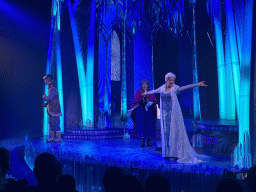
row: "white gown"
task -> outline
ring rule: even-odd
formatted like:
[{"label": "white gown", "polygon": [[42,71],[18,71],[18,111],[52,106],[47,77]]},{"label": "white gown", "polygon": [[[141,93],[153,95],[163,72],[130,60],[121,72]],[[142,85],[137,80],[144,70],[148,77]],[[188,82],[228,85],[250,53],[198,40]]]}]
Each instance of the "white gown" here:
[{"label": "white gown", "polygon": [[180,91],[197,86],[193,84],[181,87],[175,84],[173,86],[169,92],[165,92],[166,84],[165,84],[158,88],[158,89],[147,92],[147,94],[151,94],[160,93],[160,105],[161,127],[161,132],[162,154],[163,157],[178,157],[178,162],[187,163],[199,163],[203,161],[201,161],[205,156],[203,155],[198,155],[191,146],[189,141],[185,127],[182,113],[179,102],[177,98],[177,95]]}]

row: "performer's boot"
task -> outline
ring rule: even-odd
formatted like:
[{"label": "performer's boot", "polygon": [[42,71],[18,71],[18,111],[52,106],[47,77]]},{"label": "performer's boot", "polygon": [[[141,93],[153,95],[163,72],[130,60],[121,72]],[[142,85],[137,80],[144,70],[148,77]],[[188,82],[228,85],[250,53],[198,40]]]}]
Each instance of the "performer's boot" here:
[{"label": "performer's boot", "polygon": [[141,147],[145,147],[145,138],[141,138],[141,143],[142,141],[141,146]]},{"label": "performer's boot", "polygon": [[46,140],[48,142],[54,142],[54,131],[50,131],[49,139],[48,137]]},{"label": "performer's boot", "polygon": [[55,138],[54,142],[62,142],[61,135],[61,131],[56,131],[56,140]]},{"label": "performer's boot", "polygon": [[151,139],[149,138],[147,138],[147,146],[149,147],[153,147],[152,142],[151,144]]}]

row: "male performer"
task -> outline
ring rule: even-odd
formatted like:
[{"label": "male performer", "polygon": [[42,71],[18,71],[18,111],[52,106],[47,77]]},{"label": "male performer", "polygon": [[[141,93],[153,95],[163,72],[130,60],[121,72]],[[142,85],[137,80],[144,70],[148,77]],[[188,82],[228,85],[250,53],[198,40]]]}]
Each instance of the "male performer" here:
[{"label": "male performer", "polygon": [[[58,117],[62,116],[61,110],[60,109],[60,105],[58,96],[58,92],[56,87],[56,83],[57,82],[53,81],[53,77],[51,74],[47,74],[47,75],[43,77],[45,84],[48,85],[48,96],[45,94],[42,96],[44,101],[47,101],[43,106],[47,107],[47,113],[49,116],[50,136],[48,139],[45,140],[48,142],[60,142],[62,141],[61,137],[60,124],[60,118]],[[56,139],[55,137],[56,135]]]}]

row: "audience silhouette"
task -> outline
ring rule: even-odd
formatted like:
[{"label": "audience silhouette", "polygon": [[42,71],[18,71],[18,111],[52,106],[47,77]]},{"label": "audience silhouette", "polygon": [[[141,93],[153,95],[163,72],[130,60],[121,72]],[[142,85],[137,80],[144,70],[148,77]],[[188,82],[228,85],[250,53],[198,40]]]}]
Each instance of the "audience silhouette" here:
[{"label": "audience silhouette", "polygon": [[103,184],[105,191],[106,192],[113,192],[122,191],[123,187],[124,186],[120,185],[122,182],[122,178],[124,175],[124,173],[122,169],[116,166],[111,166],[113,167],[109,167],[106,171],[103,180]]},{"label": "audience silhouette", "polygon": [[[46,152],[40,154],[35,160],[35,165],[33,172],[38,182],[36,186],[27,186],[29,181],[22,179],[17,181],[12,178],[7,179],[6,176],[10,168],[10,152],[6,148],[0,147],[0,192],[14,192],[18,191],[35,192],[45,192],[43,191],[52,192],[78,192],[76,189],[76,183],[75,178],[71,175],[62,175],[63,172],[61,163],[53,154]],[[122,168],[116,166],[112,166],[106,169],[102,182],[105,192],[128,192],[132,191],[141,192],[170,192],[171,190],[168,180],[163,176],[159,174],[152,175],[147,179],[144,187],[138,178],[133,175],[124,175]],[[229,171],[223,175],[223,178],[219,181],[215,187],[215,192],[227,192],[225,191],[240,192],[247,191],[252,192],[256,192],[256,166],[252,166],[248,171],[247,178],[245,181],[236,179],[236,174]]]},{"label": "audience silhouette", "polygon": [[7,173],[9,172],[10,166],[10,154],[8,150],[6,148],[0,147],[0,191],[11,191],[11,181],[8,181],[6,177]]},{"label": "audience silhouette", "polygon": [[159,174],[157,174],[150,176],[147,180],[145,186],[145,191],[148,192],[155,192],[159,191],[164,192],[170,192],[170,187],[169,183],[166,178]]},{"label": "audience silhouette", "polygon": [[47,152],[43,152],[45,153],[41,153],[35,160],[35,167],[33,170],[34,174],[37,179],[38,182],[36,188],[35,186],[35,191],[39,192],[44,191],[54,192],[59,191],[57,188],[57,182],[58,178],[62,172],[60,164],[55,156]]},{"label": "audience silhouette", "polygon": [[246,183],[250,191],[251,192],[256,192],[256,166],[252,166],[248,171],[247,176]]},{"label": "audience silhouette", "polygon": [[125,192],[144,192],[144,189],[142,184],[141,183],[135,176],[131,175],[125,175],[121,177],[122,181],[121,182],[122,185],[119,187],[122,187],[122,191]]},{"label": "audience silhouette", "polygon": [[71,175],[60,175],[57,182],[57,187],[59,191],[64,192],[79,192],[76,189],[76,183],[74,177]]},{"label": "audience silhouette", "polygon": [[235,179],[231,177],[225,177],[221,179],[217,184],[215,188],[215,191],[218,192],[225,192],[229,191],[236,192],[243,192],[243,189],[240,183]]}]

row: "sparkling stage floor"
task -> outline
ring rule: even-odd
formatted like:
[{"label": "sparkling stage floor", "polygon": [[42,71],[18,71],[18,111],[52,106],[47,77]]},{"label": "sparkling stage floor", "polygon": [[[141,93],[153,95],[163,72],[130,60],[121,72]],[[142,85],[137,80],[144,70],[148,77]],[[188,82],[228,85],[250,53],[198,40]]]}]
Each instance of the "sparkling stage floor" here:
[{"label": "sparkling stage floor", "polygon": [[[87,156],[101,159],[106,159],[104,158],[112,159],[116,161],[122,160],[123,162],[132,161],[136,161],[140,164],[146,167],[150,165],[154,167],[158,167],[162,164],[166,165],[171,164],[182,164],[175,161],[170,161],[163,158],[160,152],[153,151],[155,148],[146,147],[141,149],[140,144],[140,139],[136,138],[125,139],[121,138],[110,139],[94,140],[65,140],[61,143],[46,143],[45,138],[41,138],[40,140],[31,140],[33,147],[34,145],[35,150],[40,152],[50,150],[60,150],[63,152],[73,152],[77,153],[83,157]],[[203,166],[212,166],[220,168],[231,167],[231,160],[230,156],[223,156],[207,154],[210,158],[203,162],[202,163]],[[156,142],[153,141],[153,145],[156,146]],[[205,153],[201,151],[201,155]]]},{"label": "sparkling stage floor", "polygon": [[[205,154],[211,157],[201,164],[197,165],[178,163],[174,161],[165,160],[162,156],[160,152],[155,152],[153,148],[146,147],[141,149],[140,144],[140,139],[136,138],[125,139],[121,138],[94,140],[65,140],[61,143],[46,143],[45,137],[29,140],[29,142],[25,141],[25,145],[23,144],[15,147],[12,143],[11,155],[11,167],[9,175],[17,179],[26,179],[29,181],[29,185],[36,185],[36,180],[31,169],[31,163],[29,163],[24,161],[24,155],[29,151],[35,154],[47,151],[55,152],[58,151],[62,153],[75,153],[84,158],[86,156],[93,157],[100,160],[96,162],[102,163],[101,159],[113,160],[117,162],[117,166],[120,161],[127,163],[127,168],[130,161],[135,162],[134,165],[147,170],[159,169],[159,167],[165,167],[164,169],[169,171],[178,170],[182,170],[182,172],[192,173],[196,173],[200,166],[205,170],[208,169],[215,170],[214,174],[210,174],[212,179],[208,179],[205,184],[199,183],[197,187],[201,186],[202,190],[198,191],[204,191],[203,189],[210,185],[214,185],[221,176],[221,171],[225,168],[230,167],[231,161],[230,156],[213,155],[206,152],[201,152],[201,154]],[[195,186],[195,181],[193,180],[191,175],[183,175],[183,179],[186,178],[186,182],[190,181],[191,186]],[[87,184],[79,183],[79,177],[76,175],[78,186],[87,186]],[[31,145],[34,150],[23,148],[28,144]],[[173,178],[179,177],[179,172],[175,172]],[[33,163],[36,155],[30,159]],[[210,176],[202,176],[201,174],[200,178],[207,178]],[[80,192],[87,191],[82,187]],[[155,147],[157,142],[152,142]],[[11,146],[8,142],[6,146]],[[216,174],[220,174],[219,176],[213,176]],[[175,184],[175,179],[173,181]],[[101,181],[100,177],[99,181]]]}]

